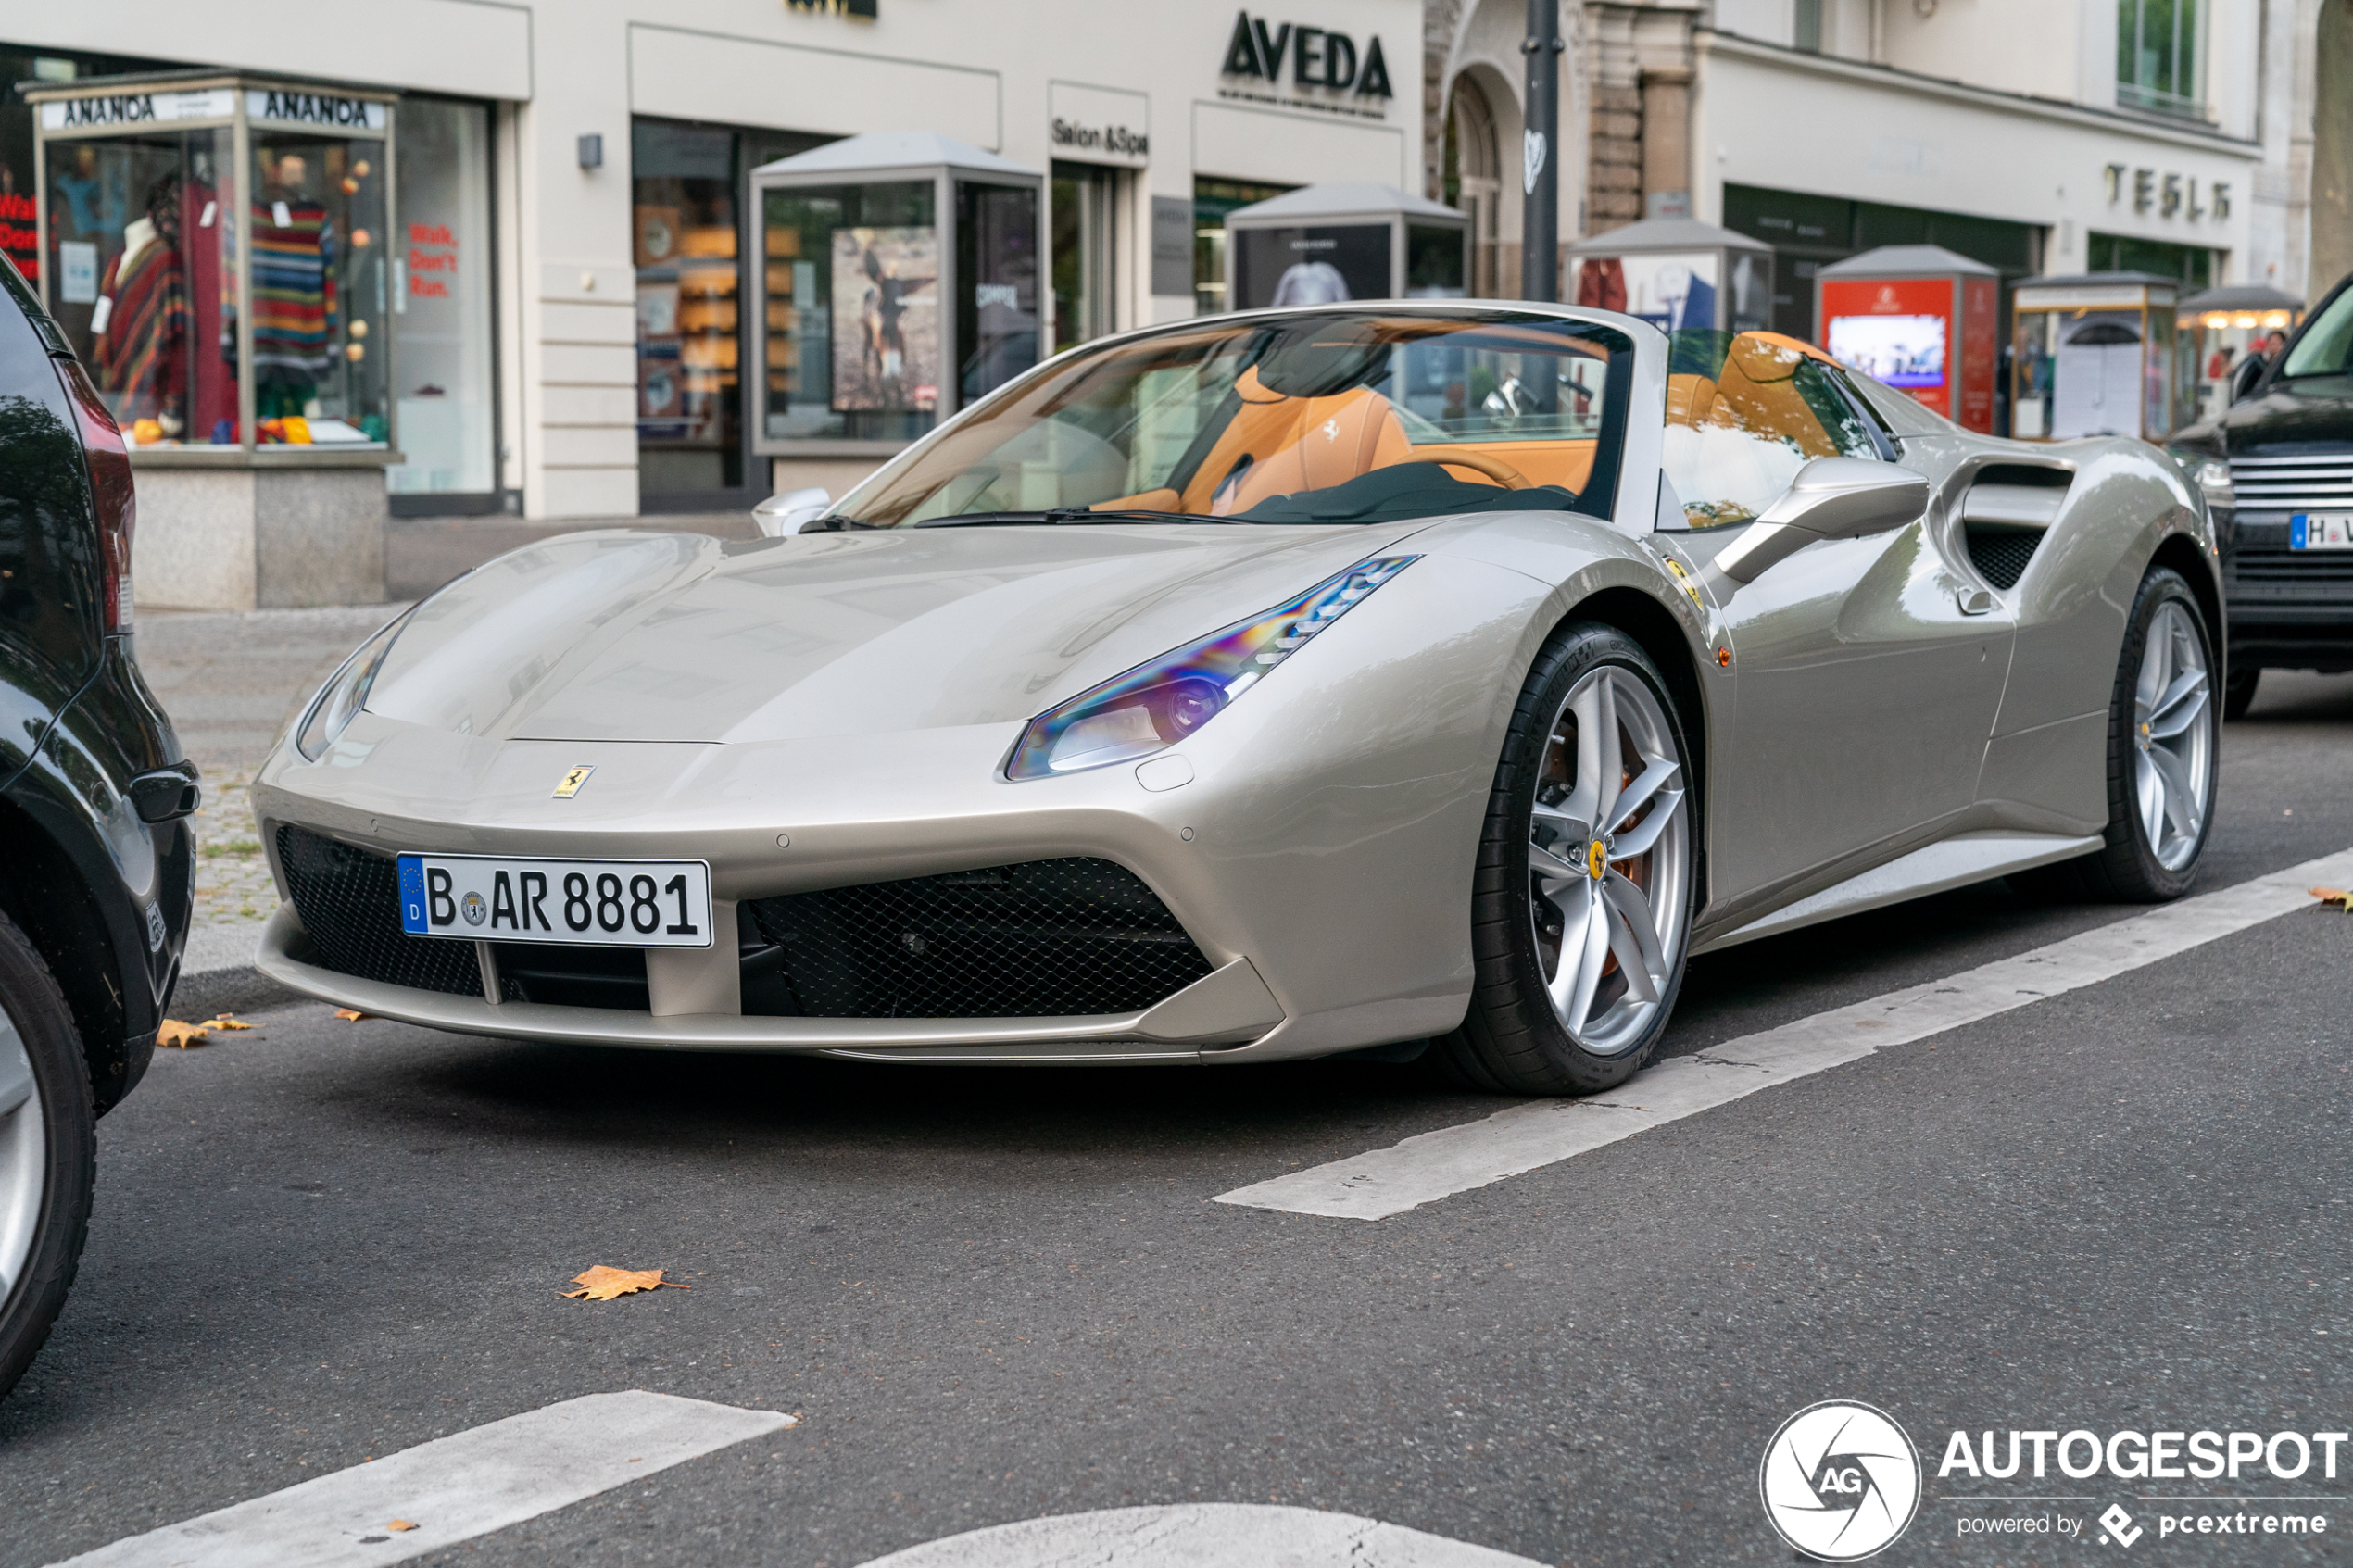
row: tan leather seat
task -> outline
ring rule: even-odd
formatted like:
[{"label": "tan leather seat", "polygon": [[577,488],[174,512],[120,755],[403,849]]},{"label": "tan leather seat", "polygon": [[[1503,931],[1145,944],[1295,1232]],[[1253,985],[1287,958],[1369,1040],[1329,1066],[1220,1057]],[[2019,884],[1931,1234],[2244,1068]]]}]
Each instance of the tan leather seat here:
[{"label": "tan leather seat", "polygon": [[1327,397],[1290,397],[1271,392],[1260,383],[1254,367],[1237,380],[1235,390],[1243,405],[1185,489],[1183,510],[1221,516],[1246,510],[1271,496],[1334,486],[1405,458],[1412,449],[1390,400],[1371,388],[1360,387]]}]

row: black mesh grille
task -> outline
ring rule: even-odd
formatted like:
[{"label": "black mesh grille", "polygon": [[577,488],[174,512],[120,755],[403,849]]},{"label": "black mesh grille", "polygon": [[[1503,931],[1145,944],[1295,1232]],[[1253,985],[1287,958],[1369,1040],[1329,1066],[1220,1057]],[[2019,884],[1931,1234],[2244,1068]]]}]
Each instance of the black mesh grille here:
[{"label": "black mesh grille", "polygon": [[2043,537],[2042,530],[2009,528],[1994,525],[1972,524],[1966,527],[1967,544],[1972,563],[1982,577],[1994,587],[2007,591],[2017,583]]},{"label": "black mesh grille", "polygon": [[400,929],[396,860],[391,858],[337,842],[288,824],[278,828],[277,844],[290,895],[321,966],[341,973],[381,983],[454,995],[484,995],[475,952],[471,943],[413,936]]},{"label": "black mesh grille", "polygon": [[768,948],[745,954],[744,1011],[749,1014],[822,1017],[958,1018],[1063,1016],[1122,1013],[1148,1008],[1211,972],[1211,966],[1167,908],[1134,873],[1110,860],[1073,858],[768,898],[746,906]]}]

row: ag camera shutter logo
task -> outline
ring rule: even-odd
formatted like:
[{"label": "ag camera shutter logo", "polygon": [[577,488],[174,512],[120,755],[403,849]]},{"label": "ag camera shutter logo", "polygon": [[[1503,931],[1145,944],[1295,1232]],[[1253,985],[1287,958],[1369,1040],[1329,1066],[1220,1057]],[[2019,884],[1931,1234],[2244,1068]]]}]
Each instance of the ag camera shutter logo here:
[{"label": "ag camera shutter logo", "polygon": [[1768,1520],[1780,1537],[1799,1551],[1820,1561],[1844,1562],[1868,1559],[1898,1539],[1915,1517],[1923,1486],[1919,1452],[1898,1423],[1874,1407],[1851,1401],[1825,1401],[1798,1411],[1781,1425],[1768,1445],[1759,1471],[1760,1496]]}]

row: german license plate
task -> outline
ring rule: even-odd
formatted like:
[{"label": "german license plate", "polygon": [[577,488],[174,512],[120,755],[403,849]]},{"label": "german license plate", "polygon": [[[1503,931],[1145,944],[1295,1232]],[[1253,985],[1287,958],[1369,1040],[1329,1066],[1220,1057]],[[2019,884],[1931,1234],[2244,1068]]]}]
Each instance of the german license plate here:
[{"label": "german license plate", "polygon": [[410,935],[472,940],[643,947],[709,947],[712,930],[709,866],[701,860],[615,860],[526,859],[402,854],[396,859],[402,929]]},{"label": "german license plate", "polygon": [[2353,550],[2353,512],[2295,514],[2291,517],[2290,545],[2291,550]]}]

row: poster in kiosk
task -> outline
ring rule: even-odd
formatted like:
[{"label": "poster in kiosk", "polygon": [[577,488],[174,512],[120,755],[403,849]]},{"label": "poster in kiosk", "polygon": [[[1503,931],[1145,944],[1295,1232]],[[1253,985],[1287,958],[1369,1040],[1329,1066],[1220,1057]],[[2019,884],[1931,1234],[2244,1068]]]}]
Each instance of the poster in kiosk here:
[{"label": "poster in kiosk", "polygon": [[1458,211],[1378,182],[1336,182],[1311,186],[1236,209],[1226,220],[1228,307],[1237,309],[1398,298],[1460,298],[1466,291],[1468,220]]},{"label": "poster in kiosk", "polygon": [[1816,275],[1816,320],[1821,324],[1823,348],[1843,364],[1906,394],[1931,410],[1979,433],[1994,433],[1998,344],[1999,274],[1996,269],[1936,245],[1898,245],[1877,248],[1820,269]]},{"label": "poster in kiosk", "polygon": [[1623,226],[1567,246],[1565,297],[1577,305],[1626,312],[1667,332],[1693,330],[1739,332],[1770,330],[1776,257],[1772,246],[1735,232],[1689,219],[1660,219]]}]

